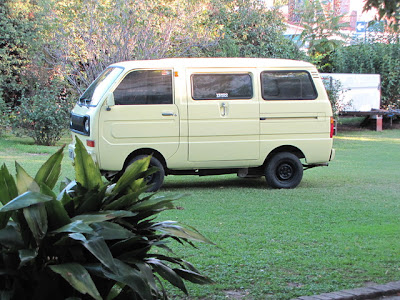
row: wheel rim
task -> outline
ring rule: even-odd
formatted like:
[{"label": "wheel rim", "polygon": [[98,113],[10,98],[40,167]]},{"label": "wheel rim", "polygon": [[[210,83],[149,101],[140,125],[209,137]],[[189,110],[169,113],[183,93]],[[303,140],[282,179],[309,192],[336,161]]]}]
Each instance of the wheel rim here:
[{"label": "wheel rim", "polygon": [[292,165],[288,163],[283,163],[278,166],[277,171],[276,173],[279,180],[284,181],[289,180],[293,177],[294,173],[294,170]]}]

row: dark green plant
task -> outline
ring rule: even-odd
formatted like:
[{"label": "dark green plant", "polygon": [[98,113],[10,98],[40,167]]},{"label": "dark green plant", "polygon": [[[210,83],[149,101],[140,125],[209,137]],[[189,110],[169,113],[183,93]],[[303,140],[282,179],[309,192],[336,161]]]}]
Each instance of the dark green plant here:
[{"label": "dark green plant", "polygon": [[71,106],[66,95],[62,95],[61,90],[47,86],[38,86],[34,91],[34,95],[27,97],[22,97],[20,105],[14,108],[14,114],[12,120],[12,125],[14,133],[28,136],[33,138],[36,144],[41,145],[54,145],[62,136],[64,132],[70,124],[68,123]]},{"label": "dark green plant", "polygon": [[183,279],[199,284],[211,283],[210,279],[202,275],[188,262],[170,255],[171,251],[167,244],[169,239],[193,245],[191,241],[212,243],[192,228],[184,228],[173,221],[157,222],[154,217],[162,211],[175,208],[172,202],[177,198],[170,198],[153,194],[141,194],[148,188],[143,178],[155,170],[148,170],[149,158],[142,159],[131,165],[116,184],[103,183],[100,172],[81,142],[77,139],[75,153],[75,165],[76,181],[69,182],[57,197],[53,190],[60,174],[63,149],[52,155],[36,174],[35,178],[30,177],[18,163],[16,163],[16,181],[3,164],[0,171],[0,199],[3,206],[0,211],[0,299],[7,299],[139,299],[167,299],[167,295],[162,283],[163,279],[187,293]]}]

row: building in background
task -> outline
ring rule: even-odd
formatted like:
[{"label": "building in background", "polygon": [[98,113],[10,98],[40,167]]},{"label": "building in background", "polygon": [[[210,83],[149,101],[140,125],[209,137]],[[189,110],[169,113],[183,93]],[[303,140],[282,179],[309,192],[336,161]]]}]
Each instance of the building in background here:
[{"label": "building in background", "polygon": [[366,0],[285,0],[265,0],[266,5],[269,7],[278,6],[282,12],[286,20],[288,26],[285,35],[295,40],[298,35],[300,35],[303,30],[302,23],[302,17],[299,11],[305,1],[319,1],[325,13],[332,13],[336,15],[342,16],[341,23],[349,24],[345,29],[346,33],[351,36],[358,37],[365,35],[366,32],[376,30],[377,26],[368,28],[370,21],[373,21],[377,13],[374,9],[367,12],[362,11]]}]

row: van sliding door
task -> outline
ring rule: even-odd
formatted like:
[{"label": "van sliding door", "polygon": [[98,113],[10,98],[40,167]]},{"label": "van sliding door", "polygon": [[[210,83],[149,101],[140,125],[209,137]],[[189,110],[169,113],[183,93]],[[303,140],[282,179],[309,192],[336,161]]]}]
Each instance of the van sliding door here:
[{"label": "van sliding door", "polygon": [[235,72],[216,69],[211,72],[208,68],[206,73],[201,70],[192,70],[188,84],[188,108],[189,144],[189,161],[198,162],[205,162],[204,167],[215,167],[214,161],[240,161],[237,166],[246,165],[246,160],[254,160],[259,158],[259,104],[253,86],[253,75],[249,72]]}]

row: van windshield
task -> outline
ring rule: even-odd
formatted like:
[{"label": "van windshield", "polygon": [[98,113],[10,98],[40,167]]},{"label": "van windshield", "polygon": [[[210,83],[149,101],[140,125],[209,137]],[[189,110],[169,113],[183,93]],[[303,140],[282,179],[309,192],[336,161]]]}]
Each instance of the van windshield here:
[{"label": "van windshield", "polygon": [[91,84],[79,99],[78,105],[82,105],[91,106],[96,106],[115,80],[122,72],[124,68],[118,67],[109,67],[102,72]]}]

